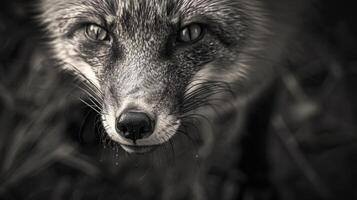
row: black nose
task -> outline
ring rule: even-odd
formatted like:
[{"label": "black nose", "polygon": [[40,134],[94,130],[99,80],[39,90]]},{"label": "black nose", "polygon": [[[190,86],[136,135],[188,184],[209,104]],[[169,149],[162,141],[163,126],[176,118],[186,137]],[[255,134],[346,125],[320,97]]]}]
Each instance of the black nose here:
[{"label": "black nose", "polygon": [[154,120],[151,119],[147,114],[143,112],[131,111],[127,111],[122,114],[117,120],[117,126],[116,124],[117,131],[119,134],[125,138],[129,139],[136,143],[136,139],[137,140],[149,137],[153,132],[154,130]]}]

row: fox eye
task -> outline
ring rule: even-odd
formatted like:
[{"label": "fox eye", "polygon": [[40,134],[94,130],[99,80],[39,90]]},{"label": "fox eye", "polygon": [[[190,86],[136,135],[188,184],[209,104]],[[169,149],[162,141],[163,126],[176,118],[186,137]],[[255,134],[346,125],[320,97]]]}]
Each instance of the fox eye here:
[{"label": "fox eye", "polygon": [[194,24],[190,24],[184,27],[179,31],[178,40],[179,42],[186,43],[193,43],[198,41],[203,38],[204,33],[204,29],[202,25],[201,24],[193,23]]},{"label": "fox eye", "polygon": [[93,40],[98,41],[105,41],[109,39],[109,35],[107,31],[103,28],[97,25],[94,24],[90,24],[86,26],[86,30],[85,31],[87,37]]}]

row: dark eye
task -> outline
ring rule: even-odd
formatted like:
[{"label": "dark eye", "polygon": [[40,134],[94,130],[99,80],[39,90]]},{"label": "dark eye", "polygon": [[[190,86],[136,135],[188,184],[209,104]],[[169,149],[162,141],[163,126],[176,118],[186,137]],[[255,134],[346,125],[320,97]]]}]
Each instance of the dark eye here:
[{"label": "dark eye", "polygon": [[194,23],[186,26],[179,31],[178,40],[179,42],[186,43],[192,43],[196,42],[202,38],[204,34],[204,29],[202,25],[195,23]]},{"label": "dark eye", "polygon": [[97,25],[93,24],[90,24],[86,26],[86,36],[91,39],[97,41],[105,41],[109,39],[109,35],[107,31],[103,28]]}]

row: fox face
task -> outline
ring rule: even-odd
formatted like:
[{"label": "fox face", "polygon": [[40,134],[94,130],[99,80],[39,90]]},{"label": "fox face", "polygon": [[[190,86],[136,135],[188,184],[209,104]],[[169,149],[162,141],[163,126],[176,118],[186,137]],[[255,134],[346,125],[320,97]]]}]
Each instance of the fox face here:
[{"label": "fox face", "polygon": [[41,0],[41,18],[47,28],[54,55],[64,68],[73,72],[89,85],[88,91],[101,108],[101,117],[106,131],[110,138],[118,143],[128,152],[142,153],[168,141],[175,135],[191,114],[202,112],[208,117],[205,107],[218,100],[219,104],[230,104],[255,93],[264,83],[271,68],[259,66],[256,55],[261,55],[261,50],[268,33],[265,28],[266,20],[261,2],[249,0],[94,0]]}]

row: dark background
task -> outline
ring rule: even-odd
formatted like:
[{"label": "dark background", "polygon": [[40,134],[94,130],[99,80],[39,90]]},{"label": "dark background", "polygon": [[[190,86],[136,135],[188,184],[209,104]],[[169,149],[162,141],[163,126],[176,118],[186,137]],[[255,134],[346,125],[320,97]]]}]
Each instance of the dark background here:
[{"label": "dark background", "polygon": [[[41,31],[42,27],[36,22],[33,1],[23,0],[2,0],[0,8],[0,198],[5,200],[30,199],[171,199],[189,199],[184,188],[177,188],[171,181],[165,181],[161,169],[171,167],[178,164],[171,157],[139,156],[129,156],[106,138],[97,115],[80,101],[79,97],[86,98],[78,87],[79,83],[72,76],[61,71],[48,57],[48,52],[43,46],[45,33]],[[220,185],[220,191],[212,195],[219,199],[231,199],[235,198],[248,199],[253,195],[259,199],[357,199],[357,134],[356,130],[357,98],[357,29],[355,21],[357,17],[352,1],[317,0],[312,2],[311,10],[300,18],[304,25],[299,29],[300,39],[291,43],[301,43],[301,48],[285,61],[286,69],[281,76],[281,86],[278,90],[269,132],[267,154],[270,183],[267,189],[259,183],[252,183],[254,189],[242,189],[236,186],[244,182],[244,175],[237,175],[238,169],[230,169],[222,173],[209,175],[213,185]],[[231,187],[238,192],[229,192]],[[232,151],[230,157],[237,153]]]}]

